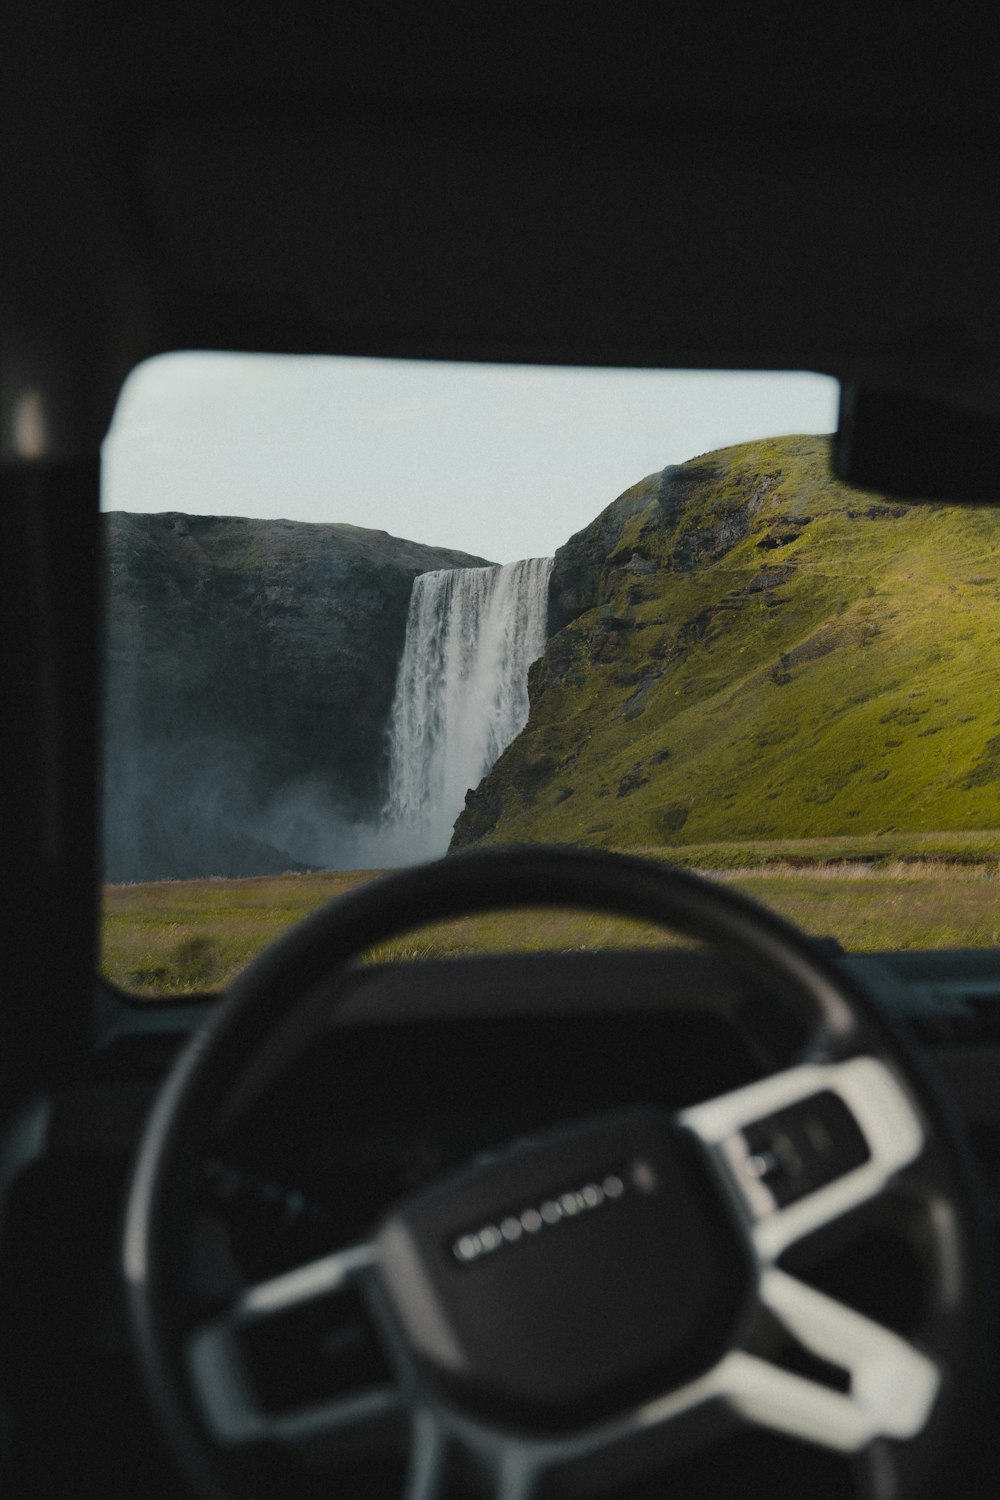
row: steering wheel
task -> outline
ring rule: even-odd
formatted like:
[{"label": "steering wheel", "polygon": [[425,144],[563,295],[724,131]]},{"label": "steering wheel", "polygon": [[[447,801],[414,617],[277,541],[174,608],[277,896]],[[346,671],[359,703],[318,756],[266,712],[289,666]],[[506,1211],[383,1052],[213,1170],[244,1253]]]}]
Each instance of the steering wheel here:
[{"label": "steering wheel", "polygon": [[[237,980],[190,1042],[160,1093],[139,1150],[127,1203],[124,1262],[136,1346],[153,1404],[181,1463],[201,1494],[269,1493],[268,1456],[338,1451],[404,1432],[409,1445],[408,1500],[443,1498],[457,1473],[498,1500],[527,1500],[540,1492],[612,1494],[700,1449],[710,1465],[713,1445],[742,1426],[785,1435],[852,1460],[859,1491],[874,1498],[921,1493],[957,1434],[988,1363],[989,1263],[984,1208],[944,1102],[903,1039],[822,951],[785,922],[726,886],[631,858],[578,850],[535,849],[458,855],[363,886],[316,914],[265,951]],[[764,978],[796,1044],[792,1066],[673,1114],[648,1106],[589,1116],[474,1162],[387,1209],[367,1239],[246,1289],[207,1313],[185,1277],[193,1176],[220,1108],[311,992],[372,945],[433,919],[522,906],[572,906],[629,915],[723,947]],[[920,1221],[917,1331],[902,1333],[790,1273],[782,1259],[808,1237],[835,1235],[854,1214],[886,1195],[903,1196]],[[319,1326],[334,1355],[324,1396],[274,1409],[266,1372],[295,1361],[296,1339]],[[780,1328],[799,1359],[775,1360],[755,1342],[762,1320]]]}]

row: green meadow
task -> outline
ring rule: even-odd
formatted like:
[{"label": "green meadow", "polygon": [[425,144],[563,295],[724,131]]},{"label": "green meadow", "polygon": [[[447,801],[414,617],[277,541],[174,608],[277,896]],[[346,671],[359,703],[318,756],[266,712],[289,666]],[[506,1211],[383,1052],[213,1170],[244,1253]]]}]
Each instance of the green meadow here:
[{"label": "green meadow", "polygon": [[[851,839],[787,840],[770,850],[736,843],[642,851],[697,866],[712,878],[731,883],[814,934],[832,935],[850,950],[1000,946],[1000,834],[951,836],[927,833],[904,848],[901,839],[863,847]],[[104,890],[101,967],[107,977],[124,990],[149,998],[172,998],[221,988],[267,944],[287,927],[352,887],[375,877],[376,872],[340,872],[231,880],[218,879],[111,886]],[[661,931],[597,914],[548,910],[490,915],[426,927],[385,945],[374,957],[391,960],[525,949],[590,950],[613,946],[649,946],[673,940]]]}]

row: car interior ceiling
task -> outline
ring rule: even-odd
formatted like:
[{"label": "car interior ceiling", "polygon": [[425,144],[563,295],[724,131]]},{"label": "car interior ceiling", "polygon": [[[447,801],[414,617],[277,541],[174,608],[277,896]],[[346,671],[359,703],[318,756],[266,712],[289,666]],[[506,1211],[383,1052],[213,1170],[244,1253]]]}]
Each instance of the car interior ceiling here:
[{"label": "car interior ceiling", "polygon": [[[4,689],[0,736],[8,800],[1,850],[8,958],[0,1018],[0,1488],[11,1494],[50,1494],[65,1463],[58,1423],[74,1443],[74,1493],[178,1493],[172,1468],[150,1479],[147,1446],[161,1444],[124,1374],[87,1396],[101,1339],[82,1325],[118,1240],[123,1182],[143,1117],[197,1006],[158,1011],[132,1049],[93,1051],[100,1026],[129,1029],[116,998],[96,986],[100,661],[99,453],[123,379],[140,360],[175,348],[662,368],[816,370],[835,375],[844,390],[833,464],[841,478],[907,498],[994,502],[1000,426],[1000,218],[992,213],[1000,122],[987,31],[910,15],[904,35],[873,7],[768,23],[750,6],[731,20],[700,7],[656,8],[588,30],[553,12],[472,14],[441,5],[409,9],[374,3],[325,17],[262,3],[147,7],[57,3],[5,15],[0,110],[3,122],[0,430]],[[912,1030],[936,1051],[1000,1204],[1000,1035],[995,1014],[975,998],[1000,991],[995,952],[955,973],[943,955],[896,965],[902,1011],[911,970],[922,998],[908,1002]],[[46,1173],[24,1176],[36,1100],[60,1103]],[[959,990],[968,1002],[950,1019],[935,1001]],[[100,1401],[131,1399],[123,1429]],[[995,1493],[997,1473],[984,1471],[977,1494]]]}]

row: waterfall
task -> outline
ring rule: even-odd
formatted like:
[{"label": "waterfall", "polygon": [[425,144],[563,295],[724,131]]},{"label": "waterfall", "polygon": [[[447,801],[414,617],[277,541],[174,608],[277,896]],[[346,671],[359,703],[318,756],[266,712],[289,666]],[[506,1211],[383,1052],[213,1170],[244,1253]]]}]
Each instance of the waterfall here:
[{"label": "waterfall", "polygon": [[413,859],[444,853],[468,789],[475,787],[526,723],[528,715],[527,668],[545,649],[550,557],[481,568],[431,571],[415,578],[390,722],[390,771],[383,825],[411,846]]}]

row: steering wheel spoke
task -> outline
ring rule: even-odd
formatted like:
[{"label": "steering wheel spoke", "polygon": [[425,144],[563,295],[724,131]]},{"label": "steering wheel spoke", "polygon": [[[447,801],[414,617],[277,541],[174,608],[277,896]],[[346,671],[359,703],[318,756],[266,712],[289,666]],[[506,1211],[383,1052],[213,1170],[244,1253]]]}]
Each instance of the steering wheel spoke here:
[{"label": "steering wheel spoke", "polygon": [[386,1423],[398,1420],[405,1406],[400,1379],[385,1346],[376,1304],[368,1288],[375,1257],[371,1246],[359,1244],[246,1289],[232,1308],[197,1330],[188,1340],[187,1360],[191,1378],[214,1438],[229,1447],[270,1441],[294,1448],[351,1432],[377,1440]]},{"label": "steering wheel spoke", "polygon": [[847,1391],[832,1390],[792,1372],[790,1380],[761,1382],[758,1396],[751,1381],[740,1397],[741,1410],[759,1422],[841,1451],[857,1451],[876,1437],[913,1438],[925,1425],[941,1384],[940,1370],[932,1360],[895,1332],[773,1266],[761,1276],[760,1301],[807,1352],[845,1372],[848,1379]]},{"label": "steering wheel spoke", "polygon": [[466,1463],[477,1473],[483,1492],[497,1500],[532,1500],[541,1479],[551,1466],[536,1444],[528,1444],[477,1426],[453,1412],[419,1403],[413,1413],[409,1470],[402,1500],[435,1500],[444,1491],[450,1463],[463,1454]]},{"label": "steering wheel spoke", "polygon": [[899,1080],[884,1062],[864,1054],[840,1062],[802,1064],[685,1110],[678,1119],[702,1140],[724,1176],[746,1221],[759,1262],[769,1266],[784,1250],[811,1233],[827,1227],[881,1193],[893,1177],[918,1158],[926,1140],[920,1118]]}]

